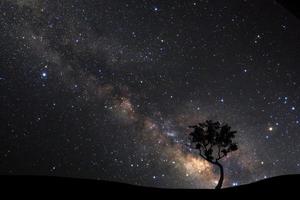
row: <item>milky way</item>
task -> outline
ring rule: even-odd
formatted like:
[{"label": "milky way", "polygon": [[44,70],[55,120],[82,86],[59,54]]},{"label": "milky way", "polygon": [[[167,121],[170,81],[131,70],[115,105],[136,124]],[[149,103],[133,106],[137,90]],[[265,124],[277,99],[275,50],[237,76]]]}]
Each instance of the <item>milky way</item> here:
[{"label": "milky way", "polygon": [[222,160],[225,171],[224,186],[229,187],[283,174],[300,173],[299,100],[299,70],[300,56],[299,51],[300,37],[299,20],[274,1],[146,1],[116,1],[92,0],[88,1],[4,0],[0,2],[0,112],[1,143],[0,148],[0,174],[13,174],[49,175],[107,180],[147,186],[185,188],[214,188],[218,179],[219,171],[187,147],[188,126],[209,119],[227,123],[237,132],[238,150]]}]

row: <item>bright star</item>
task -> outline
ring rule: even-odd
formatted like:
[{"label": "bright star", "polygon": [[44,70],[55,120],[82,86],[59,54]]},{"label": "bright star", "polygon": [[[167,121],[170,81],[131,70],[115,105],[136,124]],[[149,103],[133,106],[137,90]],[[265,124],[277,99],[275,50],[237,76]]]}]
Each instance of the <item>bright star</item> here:
[{"label": "bright star", "polygon": [[291,109],[294,111],[296,108],[293,106]]},{"label": "bright star", "polygon": [[238,183],[237,182],[233,182],[232,185],[233,186],[238,186]]},{"label": "bright star", "polygon": [[41,74],[41,78],[44,79],[48,78],[47,77],[47,73],[46,72],[42,72]]}]

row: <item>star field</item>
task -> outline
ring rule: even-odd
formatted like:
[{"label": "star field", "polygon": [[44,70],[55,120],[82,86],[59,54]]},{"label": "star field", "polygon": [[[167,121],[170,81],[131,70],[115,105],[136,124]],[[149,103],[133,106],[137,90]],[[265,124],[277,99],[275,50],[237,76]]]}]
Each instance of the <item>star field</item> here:
[{"label": "star field", "polygon": [[200,0],[188,1],[116,0],[64,1],[50,0],[3,0],[0,4],[0,100],[0,174],[14,174],[49,175],[107,180],[147,186],[185,188],[214,188],[218,179],[218,170],[192,152],[186,145],[189,131],[188,126],[207,119],[217,120],[228,123],[237,133],[239,149],[222,160],[225,171],[225,187],[235,186],[278,175],[300,173],[300,83],[299,20],[274,1],[212,1]]}]

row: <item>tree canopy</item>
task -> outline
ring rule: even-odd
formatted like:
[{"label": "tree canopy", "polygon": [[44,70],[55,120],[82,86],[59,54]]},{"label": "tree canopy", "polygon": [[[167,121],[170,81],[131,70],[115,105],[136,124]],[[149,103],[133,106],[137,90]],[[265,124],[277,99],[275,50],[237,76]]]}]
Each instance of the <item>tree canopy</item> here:
[{"label": "tree canopy", "polygon": [[189,135],[190,142],[192,148],[198,150],[200,156],[209,162],[219,167],[220,169],[220,178],[218,183],[215,189],[221,189],[224,178],[224,173],[223,166],[218,161],[229,154],[228,153],[235,151],[239,148],[233,140],[237,131],[231,131],[231,127],[226,124],[221,125],[218,121],[214,123],[211,119],[206,121],[189,127],[194,129]]}]

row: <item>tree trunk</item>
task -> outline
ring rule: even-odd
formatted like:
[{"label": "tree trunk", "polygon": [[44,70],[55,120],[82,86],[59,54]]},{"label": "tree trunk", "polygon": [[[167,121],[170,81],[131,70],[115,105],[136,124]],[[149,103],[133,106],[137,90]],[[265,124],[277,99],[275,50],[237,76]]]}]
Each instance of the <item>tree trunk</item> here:
[{"label": "tree trunk", "polygon": [[223,167],[219,162],[215,162],[215,163],[220,169],[220,176],[219,181],[215,188],[216,189],[221,189],[223,183],[224,177],[224,172]]}]

